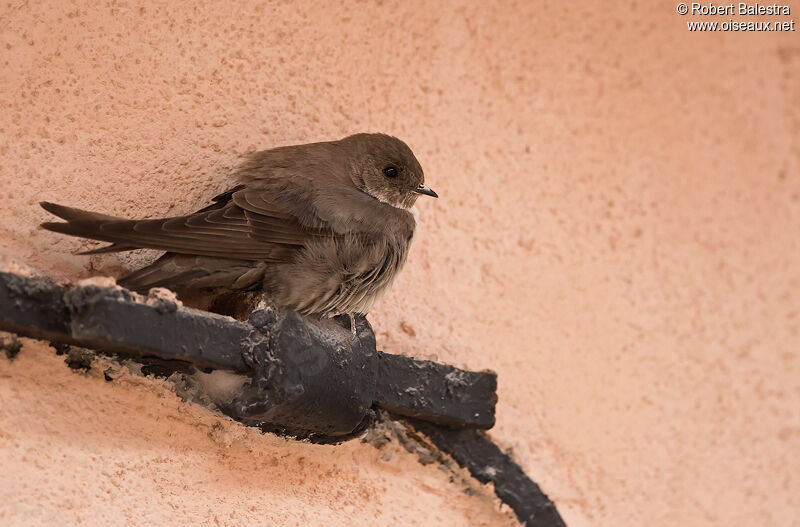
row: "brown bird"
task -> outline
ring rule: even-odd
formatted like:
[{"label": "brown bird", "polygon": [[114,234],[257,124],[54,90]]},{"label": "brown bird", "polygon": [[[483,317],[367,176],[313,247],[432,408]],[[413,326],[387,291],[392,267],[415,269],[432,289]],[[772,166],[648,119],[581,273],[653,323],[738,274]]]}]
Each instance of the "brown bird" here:
[{"label": "brown bird", "polygon": [[158,219],[128,220],[46,202],[41,206],[67,222],[42,223],[43,229],[112,243],[108,246],[79,254],[92,254],[146,248],[168,251],[155,262],[119,280],[120,285],[141,292],[160,285],[180,292],[210,288],[226,291],[262,290],[276,305],[311,315],[365,314],[388,289],[405,263],[416,225],[414,203],[420,194],[437,197],[436,193],[425,185],[423,170],[409,147],[402,141],[384,134],[356,134],[337,141],[282,147],[255,153],[234,173],[238,185],[213,199],[213,204],[191,215]]}]

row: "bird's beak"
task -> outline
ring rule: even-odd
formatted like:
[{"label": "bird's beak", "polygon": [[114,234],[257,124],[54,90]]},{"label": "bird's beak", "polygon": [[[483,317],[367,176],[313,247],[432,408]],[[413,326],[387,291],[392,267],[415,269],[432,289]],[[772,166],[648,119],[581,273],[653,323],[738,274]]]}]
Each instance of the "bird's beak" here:
[{"label": "bird's beak", "polygon": [[434,198],[438,198],[438,194],[434,191],[425,185],[421,184],[413,190],[414,192],[425,195],[430,196]]}]

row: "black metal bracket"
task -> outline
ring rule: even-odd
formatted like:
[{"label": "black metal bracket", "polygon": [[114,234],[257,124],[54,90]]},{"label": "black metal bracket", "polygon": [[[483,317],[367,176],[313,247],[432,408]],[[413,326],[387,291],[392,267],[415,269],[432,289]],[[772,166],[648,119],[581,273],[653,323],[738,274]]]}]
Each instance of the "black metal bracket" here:
[{"label": "black metal bracket", "polygon": [[[83,347],[141,361],[165,372],[222,369],[249,375],[250,381],[238,398],[220,408],[231,417],[246,424],[323,442],[338,442],[357,436],[370,424],[376,407],[411,420],[412,424],[482,482],[493,481],[497,495],[512,506],[520,520],[529,525],[552,526],[564,525],[551,502],[506,455],[477,430],[494,426],[497,378],[492,371],[475,372],[378,351],[372,330],[365,317],[357,317],[354,333],[347,318],[317,320],[275,307],[254,311],[247,322],[179,306],[175,302],[157,297],[140,298],[121,288],[89,285],[64,288],[42,280],[0,272],[0,329],[29,337]],[[485,462],[506,468],[486,470],[478,466]]]}]

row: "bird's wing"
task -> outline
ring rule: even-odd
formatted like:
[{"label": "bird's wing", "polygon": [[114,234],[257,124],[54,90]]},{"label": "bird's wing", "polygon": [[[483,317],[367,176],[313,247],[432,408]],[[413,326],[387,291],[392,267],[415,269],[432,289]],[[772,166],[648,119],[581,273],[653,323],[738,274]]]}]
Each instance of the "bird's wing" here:
[{"label": "bird's wing", "polygon": [[43,228],[56,232],[110,242],[117,245],[123,251],[133,247],[158,249],[177,253],[217,257],[280,262],[285,261],[288,256],[314,238],[335,236],[323,228],[310,228],[301,224],[293,214],[287,212],[275,198],[265,195],[260,198],[258,209],[251,210],[240,207],[236,202],[235,195],[247,191],[240,187],[219,196],[216,204],[189,215],[162,219],[134,220],[122,219],[46,202],[41,204],[43,208],[65,220],[65,223],[53,222],[41,224]]},{"label": "bird's wing", "polygon": [[[291,216],[302,228],[310,232],[323,232],[329,236],[358,236],[364,239],[379,238],[388,233],[403,233],[408,237],[412,234],[416,223],[412,213],[381,202],[352,186],[333,183],[311,187],[298,185],[299,178],[292,182],[294,186],[282,185],[278,188],[259,188],[243,187],[230,195],[230,200],[245,212],[272,217],[283,214]],[[280,203],[276,203],[274,196],[280,194]]]}]

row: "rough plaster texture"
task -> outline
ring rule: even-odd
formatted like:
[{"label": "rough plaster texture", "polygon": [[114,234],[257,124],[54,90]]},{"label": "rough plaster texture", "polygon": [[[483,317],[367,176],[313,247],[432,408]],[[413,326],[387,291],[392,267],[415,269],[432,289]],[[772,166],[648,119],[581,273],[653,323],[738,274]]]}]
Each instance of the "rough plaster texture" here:
[{"label": "rough plaster texture", "polygon": [[[498,439],[556,502],[569,525],[791,525],[800,515],[800,111],[800,44],[796,33],[689,33],[672,4],[507,2],[257,3],[102,2],[4,3],[0,9],[0,250],[55,277],[73,279],[141,264],[149,254],[80,258],[69,254],[91,244],[36,230],[46,216],[35,204],[44,199],[130,216],[177,214],[195,209],[228,185],[226,174],[249,150],[338,137],[357,131],[386,131],[407,140],[442,198],[422,201],[419,238],[396,288],[371,314],[381,348],[499,372]],[[221,447],[212,428],[218,419],[154,385],[109,383],[72,374],[41,346],[28,345],[14,364],[0,360],[0,515],[22,524],[33,513],[43,524],[81,517],[84,524],[138,519],[226,523],[314,523],[377,518],[391,524],[507,523],[491,496],[468,497],[444,472],[418,465],[401,452],[385,463],[372,447],[355,443],[333,448],[287,442],[222,422],[221,434],[241,438]]]},{"label": "rough plaster texture", "polygon": [[0,362],[0,435],[3,470],[0,476],[3,504],[0,508],[1,525],[345,525],[404,525],[421,522],[427,525],[515,525],[494,507],[491,490],[480,488],[460,471],[447,473],[433,465],[423,467],[396,443],[379,450],[355,441],[334,448],[289,441],[232,423],[199,406],[186,404],[156,381],[125,375],[110,383],[103,380],[104,365],[87,374],[73,373],[44,343],[30,343],[13,363]]}]

